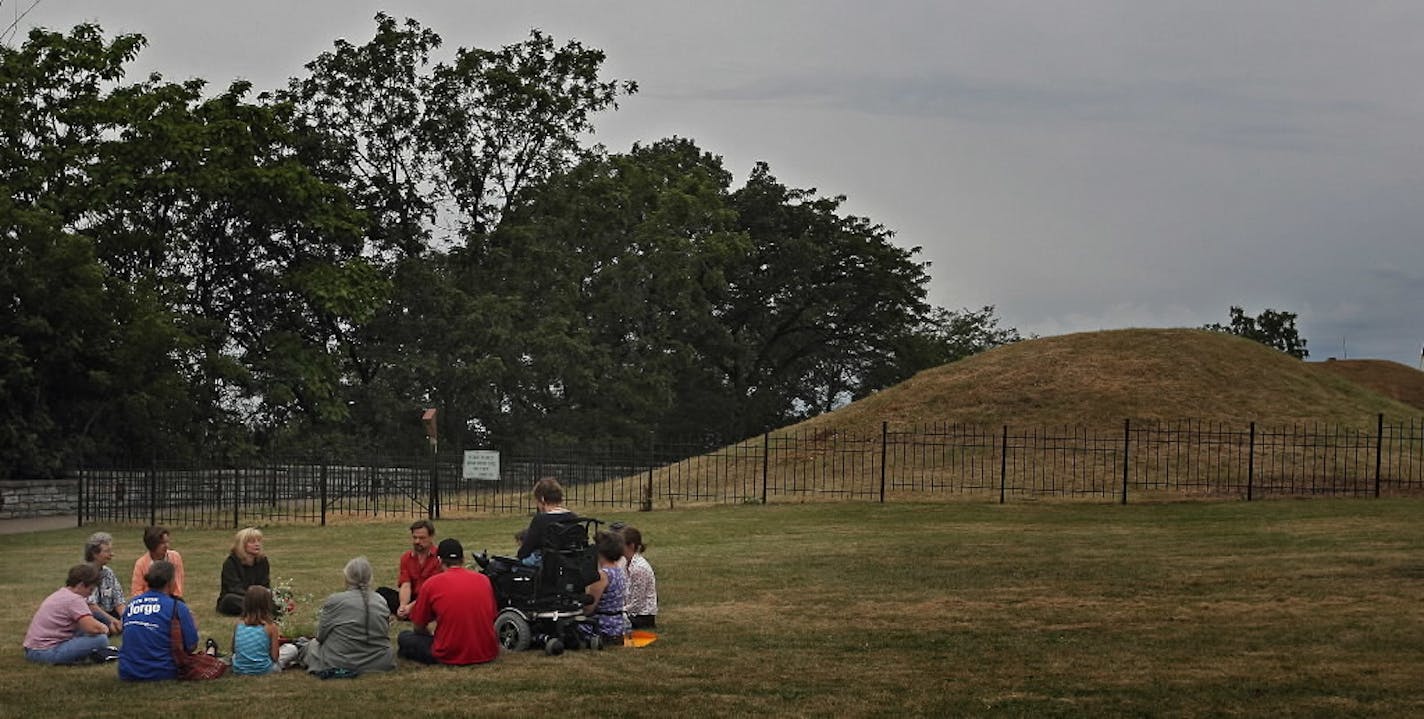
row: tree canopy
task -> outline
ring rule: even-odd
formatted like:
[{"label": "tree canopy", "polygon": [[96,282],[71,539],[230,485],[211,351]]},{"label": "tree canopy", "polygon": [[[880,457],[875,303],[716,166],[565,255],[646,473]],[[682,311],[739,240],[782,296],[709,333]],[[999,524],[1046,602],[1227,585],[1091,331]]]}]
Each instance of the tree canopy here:
[{"label": "tree canopy", "polygon": [[125,68],[145,45],[140,35],[107,36],[92,23],[63,34],[35,29],[19,47],[0,46],[0,344],[0,476],[50,474],[84,461],[234,457],[268,448],[405,451],[420,447],[419,408],[437,406],[446,446],[554,441],[735,441],[835,407],[936,365],[1019,338],[998,326],[992,307],[954,312],[927,303],[928,266],[878,222],[842,212],[843,198],[787,186],[759,163],[738,186],[720,158],[686,138],[656,139],[617,154],[587,142],[595,117],[638,88],[632,81],[603,78],[603,52],[536,32],[496,50],[456,48],[440,59],[441,37],[419,23],[379,14],[373,39],[359,45],[339,39],[283,88],[259,94],[243,81],[210,95],[204,81],[125,80]]},{"label": "tree canopy", "polygon": [[1229,325],[1214,323],[1205,325],[1204,329],[1236,335],[1256,341],[1279,350],[1299,359],[1308,357],[1307,341],[1299,336],[1295,324],[1297,317],[1296,313],[1267,309],[1254,318],[1247,315],[1244,309],[1238,306],[1231,306],[1229,311],[1230,319]]}]

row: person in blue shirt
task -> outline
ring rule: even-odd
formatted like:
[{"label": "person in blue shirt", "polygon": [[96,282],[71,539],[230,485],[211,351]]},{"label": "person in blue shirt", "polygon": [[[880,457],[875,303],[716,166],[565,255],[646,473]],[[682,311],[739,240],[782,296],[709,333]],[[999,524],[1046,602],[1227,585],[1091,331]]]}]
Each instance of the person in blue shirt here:
[{"label": "person in blue shirt", "polygon": [[141,681],[177,679],[179,670],[174,656],[172,624],[175,616],[180,624],[183,650],[190,653],[197,648],[198,632],[191,613],[185,603],[168,594],[167,589],[174,577],[174,564],[160,560],[152,563],[144,577],[149,590],[132,598],[126,607],[123,618],[123,644],[119,654],[118,667],[119,678],[128,681]]},{"label": "person in blue shirt", "polygon": [[267,587],[255,584],[247,587],[243,599],[241,616],[234,630],[232,667],[235,674],[256,675],[279,672],[296,658],[299,650],[295,643],[282,643],[280,628],[274,618],[275,610],[271,591]]}]

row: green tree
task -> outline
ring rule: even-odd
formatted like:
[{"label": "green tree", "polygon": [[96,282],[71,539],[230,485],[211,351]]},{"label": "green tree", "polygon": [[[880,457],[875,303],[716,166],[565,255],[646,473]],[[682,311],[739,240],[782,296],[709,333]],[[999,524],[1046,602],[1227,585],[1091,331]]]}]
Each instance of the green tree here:
[{"label": "green tree", "polygon": [[[21,391],[33,399],[7,434],[22,443],[39,428],[53,427],[48,449],[31,443],[27,453],[52,470],[67,457],[162,445],[169,456],[242,448],[253,425],[279,422],[292,412],[329,415],[345,406],[332,400],[337,385],[326,327],[368,314],[380,291],[361,257],[360,221],[338,189],[321,182],[297,162],[287,107],[248,103],[245,82],[212,99],[202,98],[202,80],[166,84],[157,74],[136,84],[122,84],[123,68],[144,44],[136,35],[107,40],[96,26],[82,25],[68,35],[36,30],[22,47],[0,55],[0,133],[4,134],[6,204],[0,207],[12,269],[0,282],[11,286],[15,312],[2,340],[5,374],[29,382]],[[60,287],[68,303],[52,302]],[[42,267],[62,274],[35,275]]]},{"label": "green tree", "polygon": [[89,429],[104,407],[104,398],[113,386],[115,359],[104,353],[112,339],[117,339],[104,286],[104,274],[86,239],[61,232],[43,217],[17,208],[7,197],[0,197],[0,350],[0,476],[52,474],[62,467],[68,450],[91,449],[96,441]]},{"label": "green tree", "polygon": [[[209,408],[211,423],[281,423],[297,413],[330,419],[342,417],[345,404],[338,395],[338,366],[328,344],[342,322],[367,316],[382,297],[382,285],[362,255],[361,217],[352,211],[339,190],[315,178],[296,159],[286,106],[249,104],[245,82],[207,101],[201,97],[201,83],[149,84],[124,90],[135,115],[99,179],[91,232],[101,239],[104,262],[128,282],[155,288],[164,307],[174,314],[185,336],[180,358],[198,404]],[[233,412],[239,405],[256,407],[255,413]]]},{"label": "green tree", "polygon": [[891,242],[892,232],[866,218],[840,214],[843,197],[818,197],[815,190],[789,188],[775,179],[765,164],[755,166],[746,184],[730,197],[739,228],[751,242],[748,253],[735,258],[724,271],[726,286],[714,300],[720,332],[711,349],[724,390],[740,404],[725,431],[736,439],[805,418],[872,389],[864,383],[894,359],[886,349],[931,309],[925,300],[926,265],[914,259],[920,248],[903,248]]},{"label": "green tree", "polygon": [[415,420],[422,406],[437,406],[445,444],[697,439],[710,446],[785,425],[898,381],[915,371],[1018,338],[998,327],[991,308],[949,313],[925,302],[926,266],[876,222],[842,212],[843,199],[783,185],[760,163],[736,191],[721,159],[683,138],[660,140],[619,155],[581,144],[597,115],[637,86],[601,77],[604,54],[573,41],[559,45],[541,31],[496,51],[457,49],[449,63],[432,62],[441,38],[417,23],[380,14],[373,39],[362,46],[339,41],[280,92],[253,99],[242,81],[208,98],[203,81],[123,83],[123,69],[144,44],[137,35],[105,39],[96,26],[81,26],[68,35],[41,32],[0,56],[0,177],[7,193],[0,200],[0,310],[0,462],[54,472],[72,458],[132,447],[163,447],[171,459],[277,442],[291,448],[412,450],[424,443]]},{"label": "green tree", "polygon": [[1307,341],[1299,337],[1295,324],[1297,317],[1295,313],[1267,309],[1254,318],[1247,316],[1243,308],[1232,305],[1229,310],[1230,324],[1225,326],[1215,323],[1204,325],[1204,329],[1237,335],[1256,341],[1284,352],[1299,359],[1308,357]]},{"label": "green tree", "polygon": [[104,431],[116,409],[142,403],[144,397],[158,397],[176,384],[164,355],[173,333],[167,317],[141,290],[112,280],[87,230],[93,201],[91,174],[109,137],[122,131],[123,104],[108,92],[143,45],[142,37],[128,35],[106,40],[96,26],[82,24],[67,35],[35,29],[20,47],[0,46],[0,238],[0,303],[0,405],[0,474],[47,474],[59,471],[71,455],[118,450],[122,445]]},{"label": "green tree", "polygon": [[430,53],[441,45],[440,36],[411,19],[401,23],[382,12],[376,16],[377,30],[372,40],[359,47],[343,39],[306,65],[307,76],[291,80],[287,89],[275,94],[276,100],[292,105],[304,139],[299,157],[321,178],[343,188],[357,207],[368,215],[368,250],[372,254],[390,258],[419,255],[428,249],[436,209],[431,190],[439,185],[434,176],[431,140],[421,131],[427,116]]},{"label": "green tree", "polygon": [[547,34],[534,29],[527,40],[494,50],[459,48],[452,63],[436,65],[429,80],[428,113],[422,129],[435,150],[442,179],[457,210],[463,235],[472,242],[484,237],[530,187],[562,171],[585,154],[579,139],[593,132],[592,115],[616,107],[618,96],[636,93],[637,83],[600,78],[605,53],[572,40],[558,47]]},{"label": "green tree", "polygon": [[705,364],[697,343],[717,329],[706,292],[722,286],[721,271],[727,258],[746,247],[745,237],[735,231],[727,190],[731,178],[719,161],[687,140],[673,139],[634,147],[628,154],[593,156],[539,187],[491,239],[488,261],[514,282],[499,289],[512,293],[528,288],[517,325],[530,330],[519,338],[520,369],[529,374],[507,385],[528,388],[527,396],[510,407],[538,407],[538,414],[521,420],[565,437],[643,441],[666,432],[689,433],[716,414],[716,407],[704,406],[691,416],[679,416],[679,392]]},{"label": "green tree", "polygon": [[522,388],[502,398],[500,417],[530,436],[542,432],[577,438],[695,440],[710,446],[736,440],[822,412],[897,381],[922,368],[1017,339],[1016,331],[999,329],[991,308],[957,314],[932,308],[924,301],[925,265],[912,259],[917,251],[892,245],[889,232],[869,220],[840,213],[842,198],[827,198],[779,184],[765,165],[757,165],[746,185],[735,191],[721,160],[686,139],[673,138],[635,147],[627,154],[591,157],[544,184],[493,235],[483,262],[513,282],[487,284],[490,292],[527,297],[508,306],[518,315],[516,353],[501,360],[523,374],[506,376],[501,388]]},{"label": "green tree", "polygon": [[368,250],[391,287],[390,301],[367,321],[347,327],[339,340],[347,360],[343,380],[363,436],[418,438],[410,414],[420,406],[440,406],[440,434],[457,443],[502,434],[527,435],[527,424],[514,417],[546,415],[548,384],[534,378],[533,356],[550,356],[529,343],[566,333],[545,330],[553,319],[514,324],[507,317],[528,317],[533,289],[515,282],[533,270],[508,265],[509,250],[490,244],[505,215],[527,192],[584,156],[578,138],[591,130],[591,115],[616,105],[617,96],[637,90],[633,83],[599,79],[604,54],[572,41],[558,46],[542,32],[497,50],[456,49],[453,61],[432,64],[430,54],[442,44],[439,35],[415,22],[378,14],[376,36],[361,47],[342,41],[307,66],[308,76],[294,80],[277,96],[293,105],[304,132],[312,138],[302,152],[320,176],[342,187],[370,220]]}]

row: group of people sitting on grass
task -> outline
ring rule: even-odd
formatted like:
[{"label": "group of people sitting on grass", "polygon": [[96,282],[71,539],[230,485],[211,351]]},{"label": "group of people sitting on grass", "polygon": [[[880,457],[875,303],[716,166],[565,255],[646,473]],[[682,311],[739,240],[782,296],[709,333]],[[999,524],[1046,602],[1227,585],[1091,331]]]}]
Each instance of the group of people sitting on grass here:
[{"label": "group of people sitting on grass", "polygon": [[[466,568],[464,547],[453,537],[435,543],[435,525],[425,519],[410,525],[411,548],[400,556],[396,586],[372,589],[373,569],[366,557],[351,558],[342,570],[345,589],[326,598],[318,615],[316,637],[284,637],[278,624],[268,557],[263,551],[263,532],[251,527],[238,532],[221,570],[216,611],[236,618],[229,658],[219,657],[219,645],[211,636],[201,652],[197,624],[184,599],[183,557],[171,547],[171,534],[164,527],[148,527],[142,537],[147,551],[136,559],[128,596],[109,565],[113,557],[113,536],[100,531],[90,536],[84,547],[85,563],[70,568],[65,585],[45,599],[33,617],[23,644],[27,660],[48,664],[116,661],[123,680],[210,679],[231,672],[246,675],[275,673],[297,664],[324,678],[392,670],[397,656],[427,664],[469,665],[492,661],[500,650],[493,626],[498,608],[491,583],[485,575]],[[656,578],[644,555],[642,535],[635,527],[617,525],[617,530],[596,533],[599,578],[589,586],[584,631],[599,635],[605,645],[620,643],[631,628],[654,628],[657,613]],[[537,565],[545,531],[553,523],[578,519],[563,503],[563,489],[555,479],[545,478],[533,488],[538,511],[519,537],[518,560]],[[399,632],[393,648],[388,633],[395,620],[409,620],[412,629]],[[111,646],[109,638],[122,636],[122,648]]]}]

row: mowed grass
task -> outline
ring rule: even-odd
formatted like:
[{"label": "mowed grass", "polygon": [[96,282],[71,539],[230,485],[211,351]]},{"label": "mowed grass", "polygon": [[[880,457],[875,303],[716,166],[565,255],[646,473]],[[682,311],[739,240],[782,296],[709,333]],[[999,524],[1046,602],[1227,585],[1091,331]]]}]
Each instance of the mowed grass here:
[{"label": "mowed grass", "polygon": [[[1053,504],[824,504],[721,507],[603,517],[634,522],[647,537],[661,592],[660,640],[651,646],[547,656],[529,651],[470,668],[420,667],[402,661],[394,673],[324,682],[301,673],[200,683],[123,684],[112,666],[42,667],[26,664],[19,646],[32,611],[77,558],[89,528],[0,537],[0,631],[8,648],[0,654],[0,714],[7,716],[216,716],[256,709],[265,716],[493,715],[696,716],[1421,716],[1424,705],[1424,500],[1392,499],[1117,505]],[[317,599],[340,588],[340,566],[353,555],[371,556],[384,583],[393,582],[396,556],[405,546],[406,522],[326,527],[271,527],[266,530],[274,571]],[[204,635],[215,634],[227,650],[233,621],[213,613],[218,569],[231,535],[228,531],[179,529],[173,537],[187,564],[189,594]],[[469,549],[508,550],[522,517],[439,521],[439,535],[460,538]],[[116,565],[124,577],[140,547],[137,528],[109,529],[116,534]]]}]

